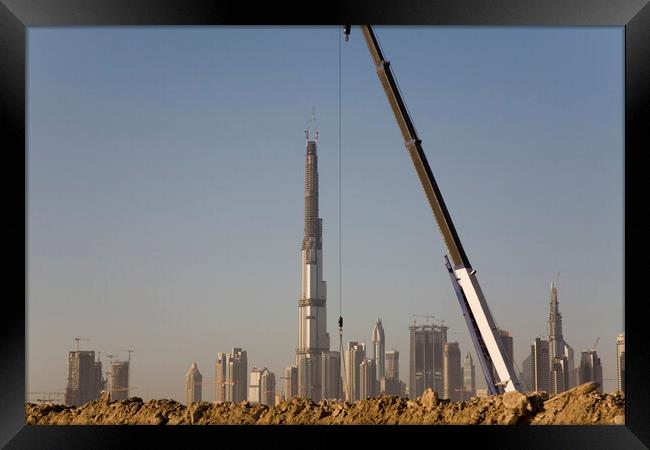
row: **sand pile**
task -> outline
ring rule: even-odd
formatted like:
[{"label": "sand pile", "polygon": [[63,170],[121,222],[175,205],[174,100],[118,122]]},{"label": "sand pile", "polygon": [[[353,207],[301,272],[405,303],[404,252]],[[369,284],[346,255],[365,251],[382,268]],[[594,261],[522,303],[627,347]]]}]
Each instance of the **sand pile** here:
[{"label": "sand pile", "polygon": [[121,401],[109,401],[107,396],[77,408],[57,405],[27,403],[26,408],[26,424],[92,424],[101,425],[124,424],[178,425],[187,424],[256,424],[260,425],[275,424],[307,425],[344,424],[487,424],[513,425],[575,424],[624,424],[624,397],[622,393],[602,394],[595,392],[598,384],[588,383],[550,398],[546,392],[532,392],[525,394],[513,392],[486,398],[474,398],[465,402],[453,402],[443,399],[429,389],[420,397],[414,400],[391,396],[382,396],[352,403],[329,401],[314,402],[310,400],[295,398],[272,407],[244,402],[237,404],[228,402],[217,404],[205,402],[193,403],[188,407],[173,400],[153,400],[145,402],[136,397]]}]

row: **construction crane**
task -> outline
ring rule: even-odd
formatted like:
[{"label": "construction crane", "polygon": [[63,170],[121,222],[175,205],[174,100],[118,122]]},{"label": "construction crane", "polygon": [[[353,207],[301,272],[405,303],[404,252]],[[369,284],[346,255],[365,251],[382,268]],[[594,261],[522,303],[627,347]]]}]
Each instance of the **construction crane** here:
[{"label": "construction crane", "polygon": [[128,352],[128,359],[129,363],[131,359],[131,353],[135,352],[133,351],[135,350],[127,349],[122,349],[119,351],[124,351]]},{"label": "construction crane", "polygon": [[598,336],[595,341],[591,348],[590,349],[591,351],[595,351],[597,345],[599,341],[600,337]]},{"label": "construction crane", "polygon": [[[435,317],[434,315],[424,314],[412,314],[413,317],[422,317],[426,318],[427,323],[429,319],[434,319]],[[415,319],[414,322],[415,324]]]},{"label": "construction crane", "polygon": [[[388,61],[383,54],[372,26],[365,25],[360,27],[365,39],[380,81],[403,137],[405,145],[420,181],[441,233],[449,255],[445,255],[445,264],[468,327],[482,369],[485,376],[488,389],[491,395],[504,391],[523,391],[522,384],[512,362],[507,359],[505,350],[497,334],[497,327],[476,277],[476,270],[472,268],[468,259],[425,155],[421,143],[407,109]],[[348,41],[351,25],[344,25],[345,40]],[[499,380],[494,379],[491,366],[495,367]]]},{"label": "construction crane", "polygon": [[61,390],[59,391],[35,392],[28,392],[27,395],[28,399],[32,398],[35,402],[42,403],[49,403],[58,402],[62,404],[64,401],[65,390]]},{"label": "construction crane", "polygon": [[79,352],[80,350],[80,346],[79,342],[82,340],[87,341],[91,340],[89,338],[75,337],[74,339],[76,342],[76,351]]}]

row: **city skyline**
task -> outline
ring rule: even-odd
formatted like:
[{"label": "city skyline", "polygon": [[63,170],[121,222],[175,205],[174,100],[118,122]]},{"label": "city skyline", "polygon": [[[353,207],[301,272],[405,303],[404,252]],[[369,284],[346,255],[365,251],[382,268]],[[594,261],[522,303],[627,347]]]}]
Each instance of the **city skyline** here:
[{"label": "city skyline", "polygon": [[[61,388],[65,377],[65,356],[75,335],[93,339],[83,347],[104,352],[116,348],[133,348],[132,386],[146,386],[163,358],[170,373],[149,384],[152,396],[182,399],[182,375],[193,360],[201,367],[213,367],[218,350],[237,347],[248,350],[250,364],[283,374],[295,345],[295,293],[299,288],[296,235],[301,225],[300,174],[301,135],[307,113],[316,105],[320,131],[322,209],[325,220],[324,271],[330,287],[329,324],[338,319],[338,252],[338,107],[333,98],[338,86],[337,27],[283,30],[227,29],[240,40],[224,40],[205,46],[187,58],[204,69],[212,66],[220,50],[235,60],[227,69],[249,64],[234,48],[262,57],[270,42],[316,52],[322,59],[321,69],[334,65],[325,75],[306,69],[286,82],[310,78],[323,82],[309,89],[308,100],[296,97],[280,119],[267,116],[274,99],[261,101],[257,91],[240,90],[244,98],[225,93],[218,99],[251,105],[272,125],[252,124],[243,144],[233,137],[244,132],[237,109],[213,123],[204,116],[216,98],[194,102],[204,117],[190,111],[193,123],[171,114],[140,120],[146,133],[120,127],[124,135],[92,121],[105,118],[103,110],[80,119],[87,100],[103,99],[121,81],[140,81],[136,56],[166,36],[162,32],[130,30],[145,37],[136,50],[123,49],[126,59],[114,64],[87,57],[92,46],[77,39],[82,30],[30,30],[30,67],[54,69],[29,71],[29,206],[28,391]],[[549,278],[559,270],[565,336],[577,353],[594,341],[593,331],[602,337],[603,378],[615,378],[615,346],[605,344],[622,331],[622,141],[622,116],[617,129],[603,119],[575,123],[584,107],[623,106],[616,80],[621,79],[620,30],[559,31],[572,45],[562,54],[568,59],[585,46],[606,45],[608,61],[620,62],[614,72],[594,53],[587,53],[591,66],[608,69],[586,83],[601,95],[585,90],[561,120],[571,119],[575,130],[564,129],[563,140],[581,143],[576,154],[566,142],[548,156],[518,150],[513,137],[501,151],[485,139],[498,137],[473,122],[470,126],[477,138],[443,130],[461,111],[448,102],[462,103],[467,120],[478,120],[478,111],[495,100],[472,77],[462,79],[477,92],[472,102],[456,88],[446,92],[415,80],[419,55],[406,49],[418,36],[418,50],[427,49],[438,72],[461,63],[434,43],[452,36],[465,52],[477,51],[482,32],[491,44],[503,45],[514,30],[496,30],[377,27],[424,140],[424,145],[469,255],[479,270],[488,302],[499,325],[514,335],[515,363],[520,364],[536,333],[544,333]],[[344,92],[356,92],[343,106],[343,293],[344,341],[370,342],[375,317],[384,317],[387,350],[395,349],[406,355],[411,314],[433,314],[445,320],[464,354],[473,350],[442,263],[443,247],[362,43],[357,35],[344,50]],[[146,86],[137,101],[176,108],[168,95],[192,78],[189,96],[217,86],[199,74],[178,69]],[[220,132],[203,138],[181,133],[172,141],[154,140],[157,153],[141,153],[152,146],[153,124],[173,125],[177,119],[186,132],[217,126]],[[209,38],[212,30],[174,32],[169,49],[176,56]],[[552,100],[529,112],[556,132],[561,93],[544,93]],[[58,115],[47,114],[52,102],[68,88],[65,79],[76,70],[87,76],[76,79],[83,95],[70,97]],[[520,31],[529,44],[552,53],[561,40],[540,30]],[[577,139],[577,130],[595,127],[608,123],[605,144]],[[92,45],[121,45],[120,31],[98,30]],[[503,120],[526,106],[503,94],[511,103],[499,103]],[[62,369],[60,382],[38,375],[39,364]],[[239,277],[253,268],[263,291],[256,292]],[[460,171],[469,170],[476,181],[463,187],[452,182]],[[60,65],[45,55],[58,45],[68,51]],[[500,73],[485,60],[478,62],[492,84]],[[71,310],[75,317],[64,330],[54,329],[51,317],[63,322]],[[271,66],[270,80],[277,82],[288,72],[279,66]],[[381,186],[383,177],[389,167],[397,183]],[[513,95],[529,85],[512,77]],[[401,380],[407,377],[408,358],[400,358]],[[545,167],[552,186],[533,174]],[[543,88],[547,89],[562,79],[555,71]],[[537,199],[535,208],[524,208],[527,194]],[[607,206],[596,214],[593,210],[604,194]],[[570,80],[579,78],[577,65],[566,71]],[[522,56],[517,46],[504,49],[508,56]],[[298,72],[300,58],[291,57],[289,69]],[[88,60],[114,71],[111,79]],[[151,56],[157,64],[166,67],[162,52]],[[188,301],[200,316],[183,314]],[[518,124],[530,132],[540,131],[520,119]],[[79,121],[67,132],[59,132],[74,118]],[[487,144],[495,159],[482,157]],[[138,107],[124,110],[131,121]],[[178,355],[170,368],[168,350]],[[48,343],[32,331],[50,334]],[[599,270],[593,264],[594,255],[601,255]],[[524,256],[526,264],[506,264]],[[295,43],[304,34],[315,39]],[[270,333],[274,342],[264,342],[264,333]],[[477,372],[477,388],[485,383]],[[116,104],[101,103],[109,112]],[[153,329],[158,339],[145,338]],[[436,98],[442,105],[426,106]],[[593,170],[607,178],[594,179]],[[152,154],[161,157],[149,166]],[[273,152],[263,151],[271,141]],[[438,67],[440,57],[449,64]]]}]

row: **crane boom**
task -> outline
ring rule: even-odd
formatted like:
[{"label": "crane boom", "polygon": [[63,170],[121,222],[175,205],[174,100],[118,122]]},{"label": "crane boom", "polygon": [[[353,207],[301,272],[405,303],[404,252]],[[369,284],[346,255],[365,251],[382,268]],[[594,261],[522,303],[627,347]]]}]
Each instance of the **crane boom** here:
[{"label": "crane boom", "polygon": [[[485,376],[489,392],[494,395],[500,391],[499,385],[506,391],[523,391],[522,385],[511,361],[506,358],[503,344],[497,333],[497,327],[485,299],[473,269],[470,264],[431,170],[418,136],[390,67],[382,52],[372,26],[366,25],[361,28],[376,69],[380,81],[394,114],[406,147],[422,186],[448,251],[451,262],[446,257],[446,264],[482,368]],[[493,365],[501,382],[496,382],[492,374]],[[345,26],[346,42],[351,26]]]}]

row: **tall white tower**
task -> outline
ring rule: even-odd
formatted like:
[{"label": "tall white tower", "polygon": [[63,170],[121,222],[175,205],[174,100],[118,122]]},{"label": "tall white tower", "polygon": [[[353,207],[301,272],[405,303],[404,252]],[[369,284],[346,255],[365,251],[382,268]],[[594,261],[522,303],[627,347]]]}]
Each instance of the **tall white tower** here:
[{"label": "tall white tower", "polygon": [[299,309],[299,339],[296,351],[296,364],[298,368],[298,396],[318,401],[322,399],[323,392],[322,367],[322,353],[330,350],[330,339],[327,330],[326,303],[326,283],[323,279],[322,244],[322,219],[318,217],[319,209],[317,150],[318,131],[310,138],[309,128],[305,131],[306,137],[305,185],[304,194],[304,236],[301,248],[301,294],[298,305]]}]

